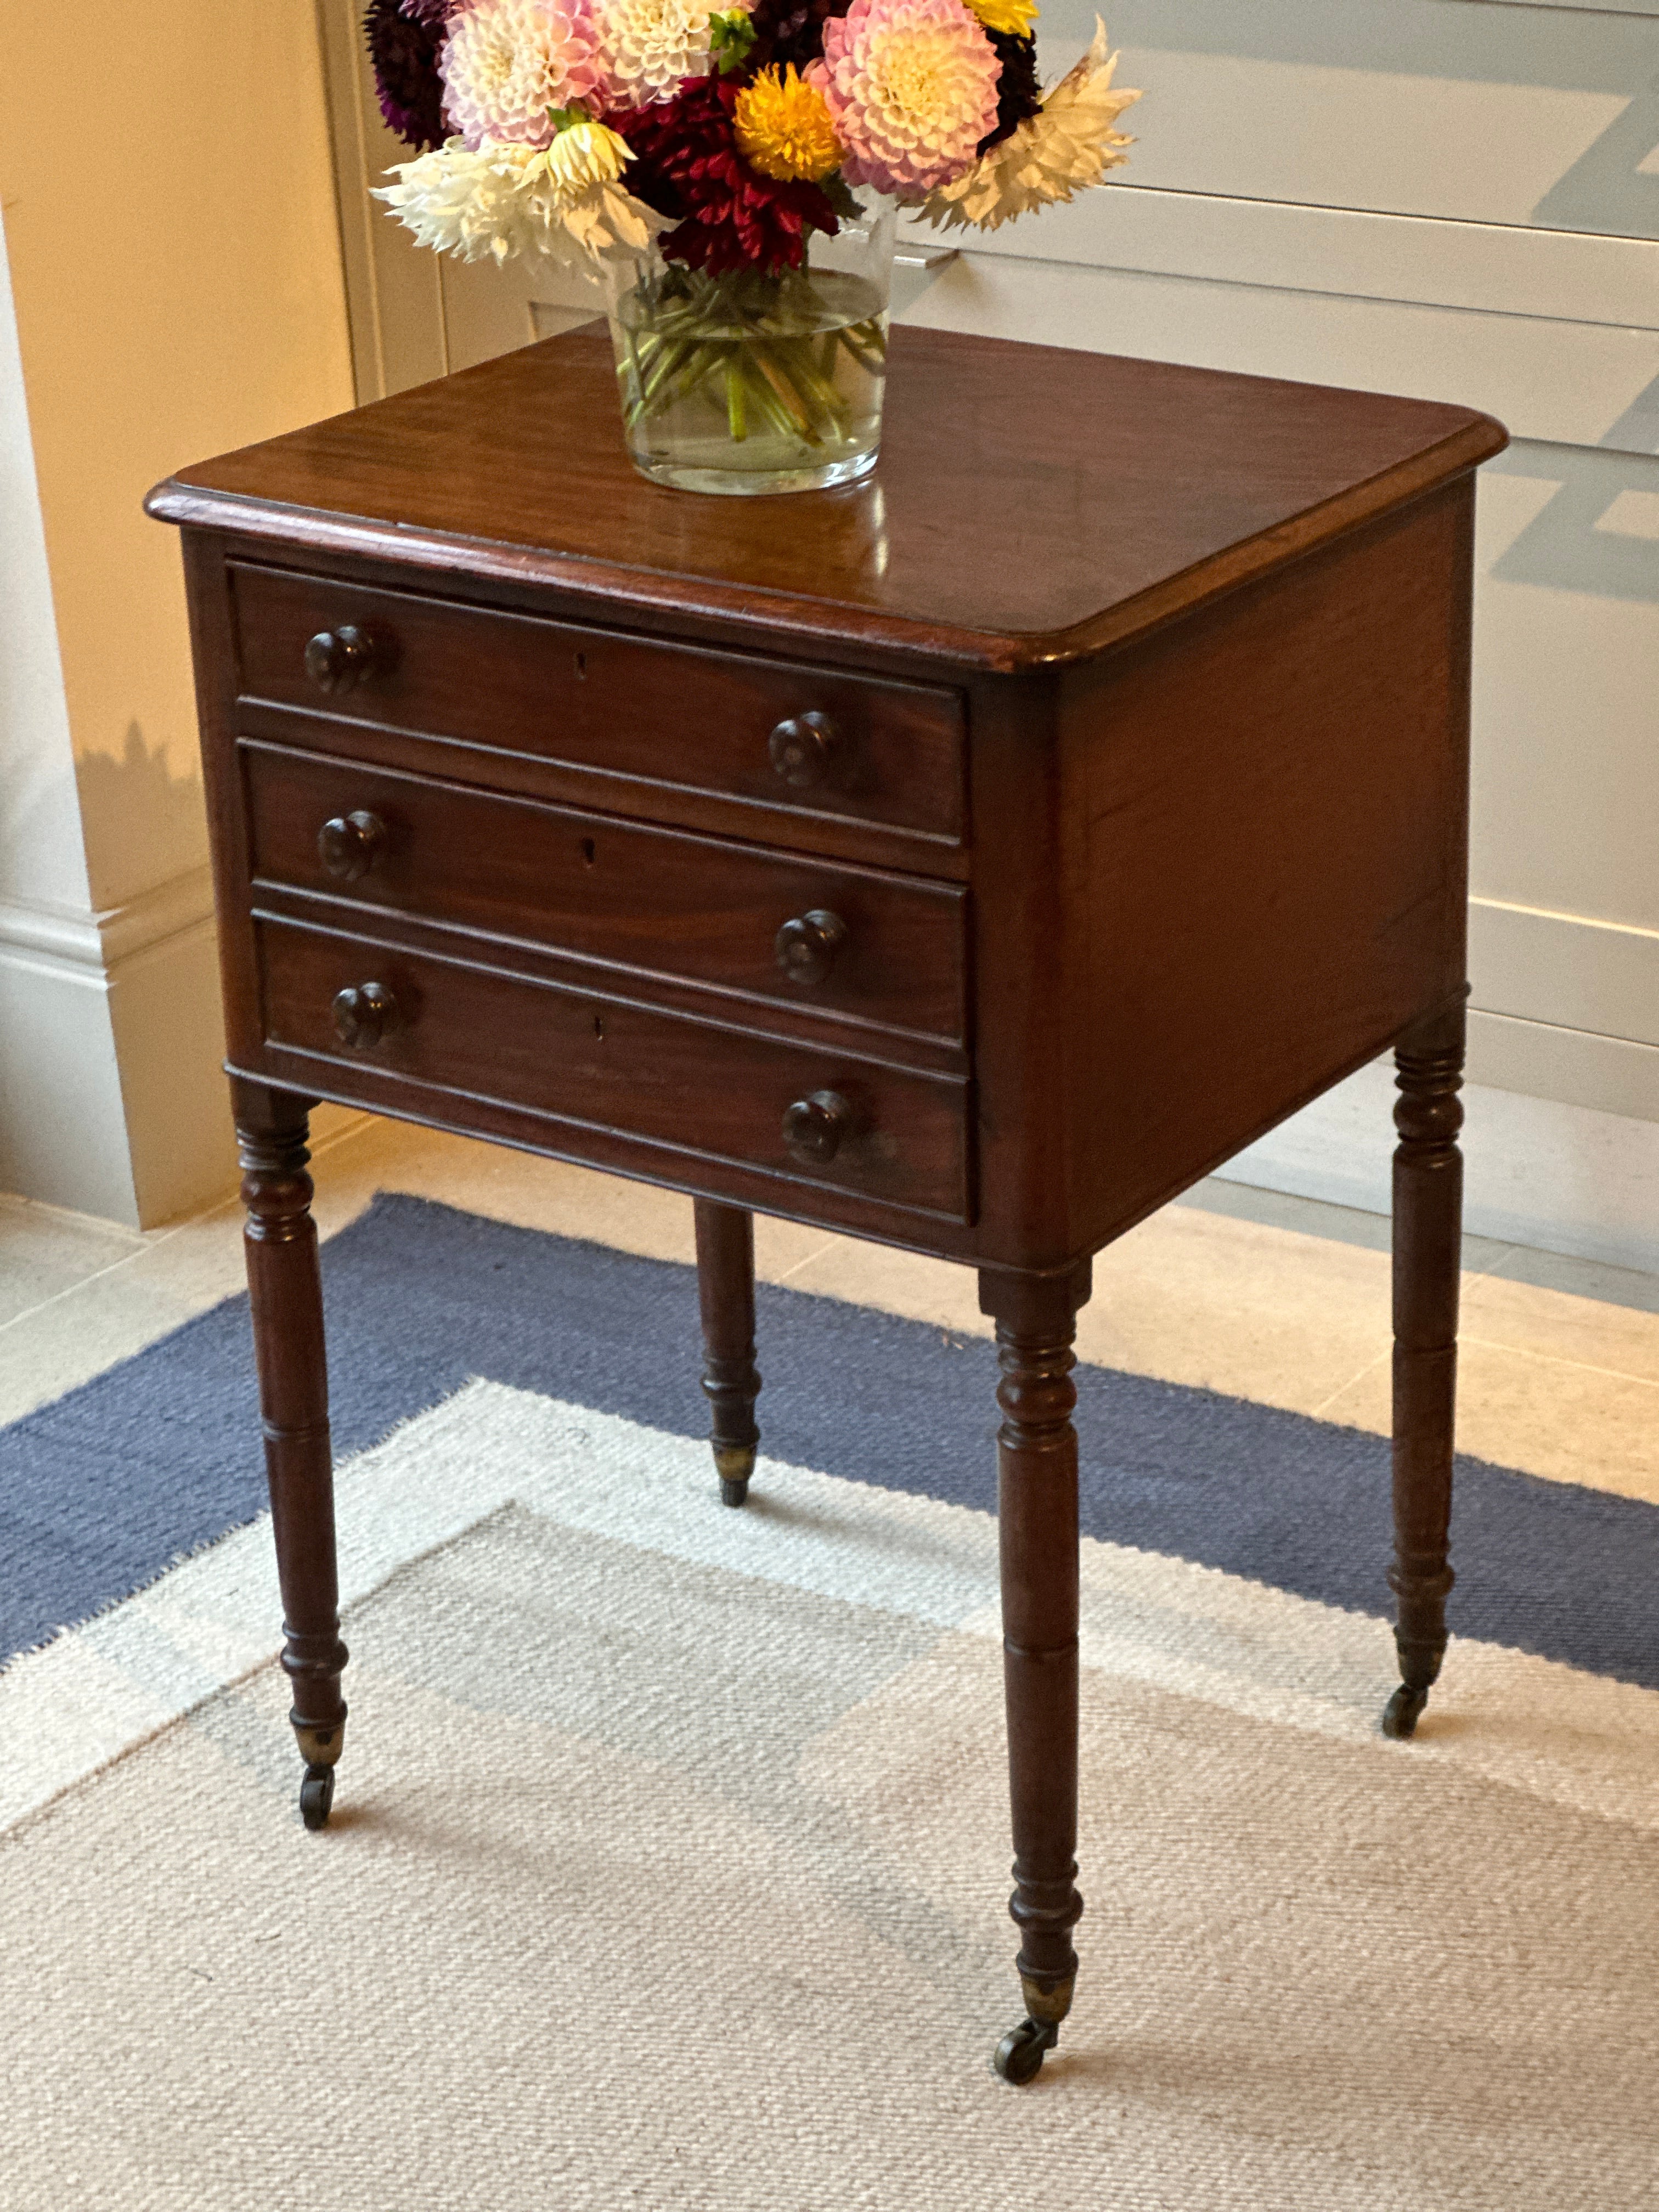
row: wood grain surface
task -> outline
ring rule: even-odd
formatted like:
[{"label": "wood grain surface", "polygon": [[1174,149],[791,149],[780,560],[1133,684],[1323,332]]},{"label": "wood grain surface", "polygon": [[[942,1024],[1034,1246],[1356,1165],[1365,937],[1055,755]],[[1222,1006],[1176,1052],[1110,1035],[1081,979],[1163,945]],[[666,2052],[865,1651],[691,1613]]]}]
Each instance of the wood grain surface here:
[{"label": "wood grain surface", "polygon": [[1506,434],[1474,410],[1104,356],[902,328],[895,331],[881,466],[868,484],[808,498],[702,500],[648,483],[633,471],[622,445],[608,340],[576,331],[303,430],[182,471],[151,495],[151,512],[172,520],[308,543],[317,552],[392,559],[408,567],[542,583],[617,614],[629,606],[732,620],[749,630],[878,644],[982,667],[1013,669],[1088,653],[1272,568],[1499,451]]},{"label": "wood grain surface", "polygon": [[[648,976],[676,977],[748,1000],[773,1000],[802,1012],[959,1043],[966,1035],[964,893],[957,886],[814,861],[747,844],[686,836],[586,812],[246,741],[240,747],[255,883],[263,902],[272,890],[289,889],[330,901],[336,924],[353,927],[349,908],[384,909],[494,938],[554,949],[601,967],[593,986],[636,991]],[[833,911],[847,932],[823,981],[794,982],[779,964],[775,947],[781,928],[816,911]],[[366,811],[381,828],[374,853],[355,879],[331,876],[319,848],[324,825]]]},{"label": "wood grain surface", "polygon": [[[549,1149],[568,1150],[587,1133],[635,1137],[699,1160],[738,1162],[793,1182],[842,1190],[961,1221],[969,1218],[968,1129],[963,1083],[902,1071],[835,1046],[794,1046],[624,1001],[388,945],[370,938],[261,919],[253,929],[267,1042],[316,1066],[319,1093],[330,1090],[328,1064],[353,1065],[369,1079],[369,1097],[394,1115],[411,1091],[413,1111],[465,1111],[469,1101],[499,1102],[567,1126],[548,1132]],[[805,1168],[783,1141],[783,1119],[790,1106],[823,1091],[850,1102],[854,1126],[832,1159]],[[356,1050],[341,1040],[332,1011],[338,994],[373,983],[389,994],[396,1012],[381,1042]]]},{"label": "wood grain surface", "polygon": [[[272,704],[383,729],[407,731],[512,757],[532,757],[653,786],[659,811],[664,786],[681,786],[831,822],[882,823],[942,845],[959,843],[963,829],[962,702],[950,689],[872,681],[842,672],[652,641],[324,578],[233,565],[241,704]],[[307,641],[343,626],[362,629],[380,646],[374,671],[346,692],[325,692],[307,672]],[[814,714],[826,720],[834,741],[826,766],[811,784],[788,782],[772,761],[769,740],[779,723]]]}]

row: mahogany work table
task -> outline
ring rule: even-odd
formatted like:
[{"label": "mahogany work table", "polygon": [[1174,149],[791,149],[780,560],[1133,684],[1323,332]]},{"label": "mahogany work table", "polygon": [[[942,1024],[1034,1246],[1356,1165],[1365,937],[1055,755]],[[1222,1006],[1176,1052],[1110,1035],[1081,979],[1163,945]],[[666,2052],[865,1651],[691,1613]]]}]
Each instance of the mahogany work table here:
[{"label": "mahogany work table", "polygon": [[842,492],[728,500],[653,488],[624,459],[608,342],[580,331],[181,473],[149,502],[185,533],[264,1433],[307,1825],[326,1820],[344,1729],[321,1302],[307,1149],[308,1107],[325,1097],[668,1185],[694,1196],[714,1455],[726,1504],[741,1505],[756,1457],[752,1212],[773,1212],[973,1265],[1000,1351],[1000,1514],[1021,2021],[997,2051],[1006,2078],[1030,2081],[1071,2004],[1076,1960],[1078,1518],[1072,1344],[1095,1252],[1378,1052],[1396,1048],[1395,1499],[1401,1674],[1383,1726],[1410,1735],[1444,1651],[1459,1251],[1473,473],[1505,434],[1468,410],[899,328],[878,473]]}]

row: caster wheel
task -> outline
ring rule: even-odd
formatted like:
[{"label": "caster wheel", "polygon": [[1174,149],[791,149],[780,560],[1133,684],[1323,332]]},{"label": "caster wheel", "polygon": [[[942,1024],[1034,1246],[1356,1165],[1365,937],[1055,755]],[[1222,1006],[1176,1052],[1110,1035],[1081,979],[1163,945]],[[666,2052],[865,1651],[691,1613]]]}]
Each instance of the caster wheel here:
[{"label": "caster wheel", "polygon": [[319,1831],[326,1826],[331,1808],[335,1783],[334,1768],[310,1766],[307,1770],[300,1794],[300,1808],[304,1826],[309,1831]]},{"label": "caster wheel", "polygon": [[1427,1691],[1412,1689],[1402,1683],[1393,1693],[1385,1709],[1382,1724],[1384,1735],[1395,1740],[1408,1740],[1413,1737],[1419,1719],[1427,1703]]},{"label": "caster wheel", "polygon": [[745,1504],[749,1488],[748,1477],[734,1480],[722,1477],[720,1482],[721,1503],[728,1507],[739,1508]]},{"label": "caster wheel", "polygon": [[1041,2069],[1044,2054],[1058,2042],[1058,2028],[1027,2018],[1000,2041],[993,2060],[994,2070],[1005,2081],[1015,2086],[1024,2086],[1034,2080]]}]

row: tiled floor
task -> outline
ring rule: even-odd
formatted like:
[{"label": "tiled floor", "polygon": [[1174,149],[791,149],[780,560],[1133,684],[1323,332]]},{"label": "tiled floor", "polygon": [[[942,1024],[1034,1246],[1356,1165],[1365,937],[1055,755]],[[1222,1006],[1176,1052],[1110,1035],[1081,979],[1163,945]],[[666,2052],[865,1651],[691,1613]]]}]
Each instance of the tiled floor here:
[{"label": "tiled floor", "polygon": [[[1095,1297],[1079,1321],[1082,1358],[1380,1431],[1387,1429],[1389,1346],[1388,1224],[1377,1217],[1212,1181],[1121,1240],[1097,1262]],[[1659,1501],[1659,1278],[1473,1239],[1467,1246],[1460,1429],[1463,1449],[1506,1466]],[[13,1419],[128,1355],[242,1285],[239,1211],[234,1202],[166,1229],[143,1233],[0,1198],[0,1422]],[[691,1206],[683,1197],[407,1126],[361,1118],[341,1120],[317,1144],[318,1216],[325,1237],[385,1188],[416,1193],[506,1220],[596,1239],[654,1257],[692,1258]],[[757,1222],[757,1267],[768,1279],[884,1308],[963,1332],[985,1332],[970,1271],[776,1221]]]}]

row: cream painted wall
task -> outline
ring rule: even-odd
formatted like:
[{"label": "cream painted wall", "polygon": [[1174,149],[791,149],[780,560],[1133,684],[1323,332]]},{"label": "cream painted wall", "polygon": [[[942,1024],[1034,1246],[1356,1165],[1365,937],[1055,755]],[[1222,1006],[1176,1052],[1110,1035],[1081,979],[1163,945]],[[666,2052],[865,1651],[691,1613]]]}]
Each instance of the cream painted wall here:
[{"label": "cream painted wall", "polygon": [[[0,889],[9,893],[14,930],[0,945],[0,1186],[58,1196],[103,1212],[130,1208],[131,1188],[112,1018],[101,975],[61,957],[61,937],[89,907],[89,892],[40,501],[3,240],[0,233]],[[75,1192],[62,1187],[59,1132],[76,1104],[87,1118],[76,1149]]]},{"label": "cream painted wall", "polygon": [[72,9],[21,9],[6,30],[6,103],[12,116],[61,117],[64,128],[9,131],[0,143],[0,179],[70,709],[85,808],[93,894],[100,906],[115,905],[202,861],[204,849],[190,668],[176,538],[142,516],[143,495],[172,468],[351,405],[353,391],[320,67],[310,0],[168,0],[165,7],[102,7],[91,36],[83,14]]},{"label": "cream painted wall", "polygon": [[[161,7],[9,10],[4,64],[8,114],[51,121],[0,138],[0,191],[85,860],[83,881],[40,881],[33,837],[0,813],[0,958],[57,961],[65,990],[94,978],[107,997],[118,1052],[130,1190],[118,1206],[103,1184],[78,1186],[73,1153],[94,1136],[76,1115],[56,1134],[58,1164],[43,1188],[37,1164],[17,1182],[33,1194],[149,1222],[224,1188],[233,1172],[224,1099],[199,764],[178,541],[140,511],[144,492],[176,466],[349,407],[354,387],[320,59],[313,0],[171,0]],[[7,738],[9,786],[21,745],[29,787],[66,794],[50,758],[52,709],[35,707]],[[39,594],[27,619],[36,672],[53,656],[47,611]],[[14,1061],[31,1048],[13,1016],[3,1050]],[[17,1152],[0,1131],[0,1177]],[[52,1024],[45,990],[38,1020]]]}]

